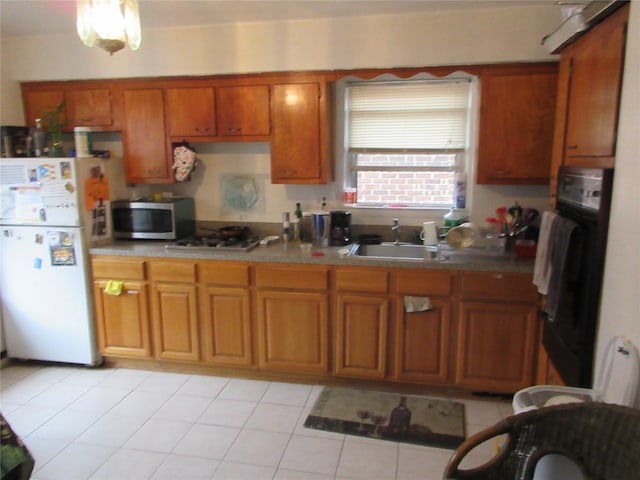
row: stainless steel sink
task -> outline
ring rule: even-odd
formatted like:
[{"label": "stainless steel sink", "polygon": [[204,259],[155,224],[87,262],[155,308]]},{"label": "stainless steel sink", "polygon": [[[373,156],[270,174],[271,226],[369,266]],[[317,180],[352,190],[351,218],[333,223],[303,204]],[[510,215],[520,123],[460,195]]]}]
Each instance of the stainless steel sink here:
[{"label": "stainless steel sink", "polygon": [[421,261],[425,260],[436,261],[447,261],[455,263],[465,262],[488,263],[511,261],[514,256],[500,252],[490,251],[483,248],[471,248],[456,249],[445,244],[441,244],[437,247],[427,247],[415,244],[402,242],[398,244],[391,242],[384,242],[380,244],[373,245],[353,244],[347,256],[377,259],[385,259],[412,260]]},{"label": "stainless steel sink", "polygon": [[418,245],[409,243],[404,243],[396,244],[392,242],[384,242],[380,244],[370,245],[354,245],[348,256],[357,256],[371,258],[396,259],[423,260],[427,259],[431,260],[435,260],[438,252],[435,248],[426,247],[422,245]]}]

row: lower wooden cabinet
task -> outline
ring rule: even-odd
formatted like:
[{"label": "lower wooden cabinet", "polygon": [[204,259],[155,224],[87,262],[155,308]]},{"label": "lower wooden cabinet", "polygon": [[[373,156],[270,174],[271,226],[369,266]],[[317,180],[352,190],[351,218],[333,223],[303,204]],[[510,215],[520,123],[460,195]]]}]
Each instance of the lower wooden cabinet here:
[{"label": "lower wooden cabinet", "polygon": [[458,327],[457,331],[456,366],[455,384],[476,390],[507,392],[514,392],[534,383],[536,351],[536,309],[537,293],[529,274],[486,272],[464,272],[459,277],[460,299],[458,303],[457,314]]},{"label": "lower wooden cabinet", "polygon": [[[357,379],[455,387],[475,391],[514,392],[534,383],[537,363],[536,294],[530,275],[421,269],[238,262],[105,256],[92,256],[92,260],[98,343],[104,356],[187,362],[195,364],[244,368],[303,375],[347,377]],[[405,306],[405,296],[429,297],[431,308],[419,312]],[[115,295],[104,292],[109,280],[122,281],[122,291]]]},{"label": "lower wooden cabinet", "polygon": [[[93,282],[93,288],[96,318],[96,328],[98,339],[98,347],[101,354],[126,357],[150,358],[152,354],[148,302],[148,288],[145,276],[145,263],[143,259],[121,259],[117,257],[92,258]],[[121,289],[107,290],[108,281],[122,282]]]},{"label": "lower wooden cabinet", "polygon": [[151,296],[154,349],[156,359],[196,361],[200,358],[199,337],[199,328],[195,279],[195,263],[191,261],[150,261],[149,266],[149,274],[151,282]]},{"label": "lower wooden cabinet", "polygon": [[319,268],[291,266],[280,266],[268,267],[258,266],[255,270],[257,292],[256,297],[258,348],[258,365],[261,369],[297,372],[328,373],[329,367],[328,268]]},{"label": "lower wooden cabinet", "polygon": [[470,302],[462,301],[458,311],[458,329],[455,383],[460,386],[506,392],[513,392],[533,384],[536,324],[536,310],[535,306],[481,302]]},{"label": "lower wooden cabinet", "polygon": [[258,345],[259,365],[260,369],[317,373],[328,373],[328,295],[323,293],[309,292],[290,292],[266,291],[257,293]]},{"label": "lower wooden cabinet", "polygon": [[394,375],[397,380],[422,383],[447,383],[449,379],[449,357],[451,338],[451,308],[449,299],[431,298],[432,309],[418,312],[406,312],[402,303],[398,302],[396,313],[396,341],[395,370]]},{"label": "lower wooden cabinet", "polygon": [[192,285],[164,283],[151,285],[152,299],[152,311],[155,354],[156,358],[167,360],[182,360],[195,361],[199,359],[199,328],[197,310],[197,302],[196,287]]},{"label": "lower wooden cabinet", "polygon": [[384,378],[386,373],[388,324],[389,320],[389,301],[386,296],[376,296],[338,293],[336,300],[336,333],[335,338],[336,360],[335,370],[337,375],[364,378]]},{"label": "lower wooden cabinet", "polygon": [[387,373],[389,321],[389,269],[343,267],[335,270],[335,329],[334,336],[335,364],[334,371],[336,375],[368,379],[383,379]]},{"label": "lower wooden cabinet", "polygon": [[[452,314],[453,272],[445,270],[418,270],[407,269],[394,272],[392,276],[392,290],[395,294],[395,344],[394,379],[407,382],[433,384],[445,384],[451,381],[450,354],[453,342],[451,335],[453,319]],[[430,309],[422,311],[409,311],[405,305],[405,297],[409,297],[408,304],[416,303],[417,305],[428,299],[431,305]]]},{"label": "lower wooden cabinet", "polygon": [[214,365],[249,366],[253,364],[252,345],[252,338],[251,305],[249,283],[249,265],[245,263],[203,262],[198,265],[200,318],[203,356],[204,362]]}]

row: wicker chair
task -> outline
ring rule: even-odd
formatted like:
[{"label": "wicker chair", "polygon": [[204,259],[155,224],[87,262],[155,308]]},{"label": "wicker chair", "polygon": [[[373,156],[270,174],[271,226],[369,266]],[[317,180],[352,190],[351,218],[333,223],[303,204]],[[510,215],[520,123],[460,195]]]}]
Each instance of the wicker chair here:
[{"label": "wicker chair", "polygon": [[[532,480],[537,461],[549,453],[561,454],[573,460],[580,468],[585,478],[596,480],[640,480],[640,410],[606,403],[574,403],[536,409],[511,416],[493,426],[470,437],[455,451],[444,472],[443,479]],[[504,445],[496,456],[483,465],[464,470],[458,468],[464,457],[478,445],[503,433],[507,436]]]}]

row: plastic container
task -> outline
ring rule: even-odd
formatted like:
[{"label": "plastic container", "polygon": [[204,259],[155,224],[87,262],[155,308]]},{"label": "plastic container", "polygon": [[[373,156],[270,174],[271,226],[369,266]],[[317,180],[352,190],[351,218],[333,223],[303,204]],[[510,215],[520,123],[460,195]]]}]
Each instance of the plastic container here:
[{"label": "plastic container", "polygon": [[76,157],[88,157],[92,156],[92,150],[91,129],[88,127],[80,127],[74,127],[74,138],[76,154]]},{"label": "plastic container", "polygon": [[516,256],[521,257],[535,257],[537,249],[537,244],[534,240],[518,239],[515,243],[515,250]]}]

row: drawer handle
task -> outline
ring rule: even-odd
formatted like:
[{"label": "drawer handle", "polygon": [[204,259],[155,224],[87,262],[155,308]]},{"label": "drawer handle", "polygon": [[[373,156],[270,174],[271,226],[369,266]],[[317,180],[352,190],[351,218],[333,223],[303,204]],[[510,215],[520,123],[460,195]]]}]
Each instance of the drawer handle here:
[{"label": "drawer handle", "polygon": [[495,274],[492,275],[492,276],[494,279],[501,280],[504,278],[504,275],[499,273]]},{"label": "drawer handle", "polygon": [[86,118],[81,118],[79,119],[83,122],[87,122],[92,121],[96,118],[94,117],[90,117]]},{"label": "drawer handle", "polygon": [[227,129],[228,132],[235,133],[241,132],[242,128],[240,127],[231,127]]},{"label": "drawer handle", "polygon": [[568,148],[566,149],[571,150],[576,150],[578,149],[578,145],[570,145],[566,147]]},{"label": "drawer handle", "polygon": [[209,128],[207,127],[203,127],[205,128],[196,128],[194,129],[198,132],[205,132],[209,131]]},{"label": "drawer handle", "polygon": [[504,175],[511,174],[512,172],[512,170],[500,170],[496,171],[496,174],[500,175]]}]

